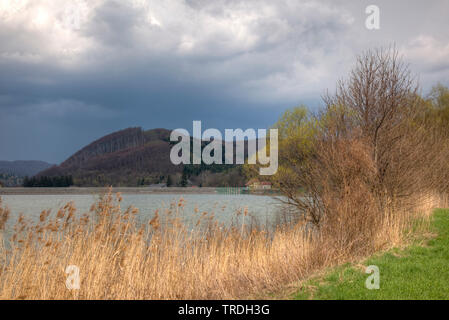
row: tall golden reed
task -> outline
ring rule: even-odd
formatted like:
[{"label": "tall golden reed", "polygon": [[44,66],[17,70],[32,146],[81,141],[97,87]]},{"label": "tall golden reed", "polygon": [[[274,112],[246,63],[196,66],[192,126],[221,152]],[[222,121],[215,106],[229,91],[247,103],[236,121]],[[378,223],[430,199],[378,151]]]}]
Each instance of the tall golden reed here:
[{"label": "tall golden reed", "polygon": [[[183,198],[165,211],[156,212],[153,218],[145,224],[137,222],[138,210],[134,208],[120,209],[121,196],[111,191],[94,204],[88,214],[77,215],[73,203],[69,203],[53,215],[48,211],[43,211],[38,222],[34,224],[20,215],[10,239],[3,239],[0,249],[0,299],[231,299],[264,297],[327,267],[344,262],[356,260],[377,250],[384,249],[401,243],[413,217],[409,214],[398,214],[383,217],[380,224],[376,224],[375,236],[366,243],[359,241],[357,247],[337,245],[334,231],[306,232],[302,222],[277,227],[276,231],[268,232],[263,228],[219,225],[208,213],[197,211],[198,221],[193,231],[182,222]],[[80,290],[69,290],[66,286],[66,268],[70,265],[78,266],[80,271]],[[0,203],[0,220],[2,232],[9,213]],[[435,205],[429,203],[427,210]]]}]

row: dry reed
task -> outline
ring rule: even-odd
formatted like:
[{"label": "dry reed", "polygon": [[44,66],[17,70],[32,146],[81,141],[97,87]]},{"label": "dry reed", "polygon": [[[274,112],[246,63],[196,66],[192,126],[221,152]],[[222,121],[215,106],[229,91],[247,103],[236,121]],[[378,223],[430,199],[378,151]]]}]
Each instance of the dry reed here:
[{"label": "dry reed", "polygon": [[[181,200],[166,211],[157,212],[147,224],[137,223],[138,210],[132,207],[124,210],[120,208],[121,196],[110,191],[94,204],[88,214],[77,215],[73,203],[69,203],[53,215],[48,211],[43,211],[38,222],[33,223],[20,216],[10,239],[4,239],[0,255],[0,299],[233,299],[259,297],[265,293],[278,290],[324,268],[348,261],[354,261],[375,251],[402,243],[413,217],[409,214],[384,215],[373,227],[372,239],[365,238],[366,230],[360,230],[361,243],[357,238],[344,239],[344,224],[333,230],[325,229],[318,232],[306,232],[302,222],[277,227],[275,231],[269,232],[262,228],[220,225],[206,212],[197,212],[198,222],[193,230],[181,220],[185,200]],[[65,272],[68,265],[76,265],[80,271],[80,290],[69,290],[66,286],[67,276]],[[0,202],[0,222],[3,230],[9,212]],[[428,202],[425,212],[436,204]],[[347,242],[352,240],[356,246]]]}]

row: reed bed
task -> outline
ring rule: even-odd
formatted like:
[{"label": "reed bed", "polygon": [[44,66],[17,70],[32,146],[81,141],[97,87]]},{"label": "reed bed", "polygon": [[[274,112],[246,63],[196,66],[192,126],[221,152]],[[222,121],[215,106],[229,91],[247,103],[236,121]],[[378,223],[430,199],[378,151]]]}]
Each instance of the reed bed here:
[{"label": "reed bed", "polygon": [[[0,254],[0,299],[236,299],[262,297],[330,266],[359,259],[363,256],[406,242],[411,224],[417,218],[424,222],[428,219],[428,212],[436,205],[435,200],[427,199],[428,203],[415,214],[397,212],[393,215],[383,214],[373,227],[372,239],[366,238],[366,230],[361,230],[358,237],[348,237],[343,225],[332,229],[311,230],[302,222],[281,225],[270,231],[257,225],[220,225],[207,212],[196,212],[198,218],[194,228],[182,222],[182,217],[185,201],[181,199],[167,210],[157,211],[151,219],[145,223],[138,222],[138,210],[134,208],[121,209],[121,194],[115,194],[110,190],[84,215],[77,214],[73,203],[69,203],[53,214],[49,211],[43,211],[38,222],[30,222],[23,215],[17,219],[12,236],[1,241]],[[80,273],[80,286],[79,290],[67,288],[67,266],[78,266]],[[2,205],[0,199],[0,226],[3,231],[10,211]],[[246,211],[238,214],[246,215]]]}]

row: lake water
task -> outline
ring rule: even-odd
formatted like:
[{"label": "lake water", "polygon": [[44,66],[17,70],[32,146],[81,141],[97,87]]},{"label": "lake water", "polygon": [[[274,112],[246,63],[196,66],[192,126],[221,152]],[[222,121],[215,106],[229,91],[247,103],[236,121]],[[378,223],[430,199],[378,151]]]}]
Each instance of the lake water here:
[{"label": "lake water", "polygon": [[[260,223],[266,225],[273,225],[278,223],[282,209],[281,203],[272,196],[240,195],[198,194],[122,194],[123,199],[121,206],[123,210],[130,206],[133,206],[139,209],[139,219],[146,222],[153,217],[156,210],[162,210],[170,208],[171,203],[179,201],[182,197],[185,201],[185,206],[181,214],[185,222],[195,222],[203,211],[213,215],[216,220],[221,223],[228,224],[232,221],[240,221],[236,213],[240,210],[242,212],[247,208],[248,215],[252,216]],[[80,215],[88,212],[92,204],[99,200],[99,195],[2,195],[4,205],[8,206],[11,211],[11,217],[7,227],[10,228],[14,225],[20,213],[34,221],[38,220],[40,213],[44,210],[51,209],[53,213],[70,201],[73,201],[77,209],[77,214]]]}]

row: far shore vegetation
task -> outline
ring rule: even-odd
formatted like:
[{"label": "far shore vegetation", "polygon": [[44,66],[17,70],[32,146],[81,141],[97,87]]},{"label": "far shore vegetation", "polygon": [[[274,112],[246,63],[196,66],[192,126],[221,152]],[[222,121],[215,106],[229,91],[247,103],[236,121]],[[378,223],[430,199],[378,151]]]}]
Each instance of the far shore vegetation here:
[{"label": "far shore vegetation", "polygon": [[[245,211],[236,213],[243,222],[225,226],[218,223],[211,212],[195,211],[197,221],[194,229],[183,223],[184,198],[172,203],[170,209],[156,211],[149,221],[141,222],[137,208],[121,208],[122,196],[111,191],[94,203],[88,213],[78,213],[73,203],[69,203],[56,212],[43,211],[38,221],[32,221],[21,215],[10,230],[6,229],[10,215],[9,209],[0,203],[0,299],[248,299],[268,296],[332,268],[364,260],[376,253],[415,244],[417,235],[432,231],[437,223],[440,238],[429,244],[430,251],[417,252],[415,246],[410,249],[411,276],[427,272],[437,284],[441,260],[436,251],[444,251],[448,211],[438,211],[433,221],[432,211],[449,206],[449,89],[437,84],[429,94],[423,95],[413,74],[393,48],[369,50],[360,55],[347,79],[338,82],[336,92],[324,95],[324,109],[314,114],[302,106],[287,111],[273,126],[279,129],[279,171],[268,179],[282,193],[285,209],[294,213],[295,218],[272,229],[252,222]],[[348,298],[369,295],[337,283],[333,287],[316,290],[315,297]],[[67,290],[65,269],[71,265],[80,267],[80,290]],[[435,289],[409,288],[410,296],[390,294],[386,286],[385,297],[400,298],[414,297],[421,289],[423,298],[438,298]],[[387,279],[402,267],[387,256],[374,261],[385,267],[381,275]],[[240,170],[245,179],[257,178],[258,167],[245,165]],[[423,261],[416,253],[428,257],[431,270],[419,269]],[[391,285],[404,286],[411,283],[397,278]],[[351,273],[342,275],[347,279],[357,279]],[[187,173],[180,180],[189,180]]]},{"label": "far shore vegetation", "polygon": [[73,177],[71,176],[58,176],[52,177],[44,176],[40,176],[38,177],[30,177],[32,178],[25,177],[23,182],[23,186],[27,188],[34,187],[69,187],[73,185]]}]

